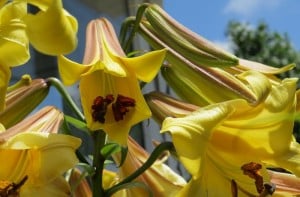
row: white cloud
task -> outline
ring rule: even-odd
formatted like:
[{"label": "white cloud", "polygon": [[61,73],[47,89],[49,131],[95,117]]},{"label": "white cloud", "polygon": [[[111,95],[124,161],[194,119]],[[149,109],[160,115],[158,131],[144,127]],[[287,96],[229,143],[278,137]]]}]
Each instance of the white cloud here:
[{"label": "white cloud", "polygon": [[225,7],[224,12],[227,13],[231,13],[238,14],[244,16],[248,16],[258,11],[263,11],[267,9],[270,9],[278,7],[281,2],[281,0],[229,0],[229,1]]}]

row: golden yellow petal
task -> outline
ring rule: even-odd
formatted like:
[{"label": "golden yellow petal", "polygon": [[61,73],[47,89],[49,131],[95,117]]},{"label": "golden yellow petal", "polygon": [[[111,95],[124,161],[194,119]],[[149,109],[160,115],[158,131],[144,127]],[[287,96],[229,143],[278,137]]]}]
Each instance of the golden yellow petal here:
[{"label": "golden yellow petal", "polygon": [[60,176],[49,182],[48,183],[41,185],[42,184],[32,185],[27,185],[29,184],[22,186],[20,192],[20,196],[29,197],[36,197],[40,196],[47,197],[67,197],[71,196],[71,191],[70,187],[64,178],[65,177]]},{"label": "golden yellow petal", "polygon": [[156,76],[159,71],[164,59],[166,54],[166,49],[161,49],[163,50],[158,50],[149,52],[141,56],[130,58],[121,58],[122,62],[131,70],[136,74],[137,78],[145,82],[149,82]]},{"label": "golden yellow petal", "polygon": [[236,76],[245,83],[253,92],[256,98],[255,99],[255,103],[253,104],[257,104],[263,101],[268,95],[271,89],[271,84],[268,78],[262,74],[258,72],[254,71],[246,71],[239,75]]},{"label": "golden yellow petal", "polygon": [[1,20],[0,25],[1,32],[0,39],[0,51],[1,55],[0,60],[0,65],[9,67],[16,66],[26,63],[30,57],[29,50],[29,42],[25,30],[26,27],[24,23],[20,18],[26,13],[26,4],[19,2],[14,2],[6,5],[0,9],[0,16]]},{"label": "golden yellow petal", "polygon": [[[33,182],[46,183],[52,180],[60,175],[67,170],[73,167],[78,161],[74,151],[80,146],[81,140],[77,138],[71,136],[59,134],[50,134],[31,132],[27,132],[25,133],[21,133],[14,136],[4,143],[0,145],[0,150],[3,150],[5,154],[5,149],[9,149],[11,151],[15,151],[16,159],[18,159],[17,155],[26,153],[28,155],[24,155],[23,160],[25,161],[29,160],[31,162],[24,163],[17,168],[15,165],[13,165],[6,163],[15,169],[16,173],[15,175],[10,175],[11,171],[7,170],[8,176],[20,177],[19,176],[20,173],[23,178],[26,174],[29,177],[28,182]],[[57,157],[58,154],[61,157]]]},{"label": "golden yellow petal", "polygon": [[65,85],[71,85],[73,84],[80,79],[81,75],[89,71],[90,68],[91,70],[92,65],[86,65],[80,64],[76,62],[72,61],[61,55],[59,56],[58,57],[58,67],[59,73],[61,77],[62,81]]},{"label": "golden yellow petal", "polygon": [[74,50],[77,45],[77,38],[76,36],[78,27],[77,20],[72,16],[67,14],[63,9],[61,0],[53,0],[49,6],[46,10],[40,10],[36,15],[28,14],[24,19],[27,26],[26,30],[30,40],[31,44],[38,50],[44,53],[51,55],[67,54]]},{"label": "golden yellow petal", "polygon": [[179,157],[183,164],[192,175],[195,176],[199,174],[202,167],[203,160],[205,156],[206,150],[210,142],[210,139],[215,127],[230,114],[232,113],[233,109],[231,106],[224,105],[220,104],[221,105],[213,105],[193,112],[187,116],[182,118],[166,118],[162,126],[161,132],[170,132]]}]

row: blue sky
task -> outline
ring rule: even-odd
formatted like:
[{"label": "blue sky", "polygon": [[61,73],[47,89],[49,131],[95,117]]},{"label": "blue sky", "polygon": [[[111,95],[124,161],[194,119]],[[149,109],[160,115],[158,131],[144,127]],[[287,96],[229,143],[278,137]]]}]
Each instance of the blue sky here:
[{"label": "blue sky", "polygon": [[225,35],[225,31],[229,20],[236,20],[242,22],[247,22],[255,26],[261,21],[265,22],[268,24],[270,31],[276,31],[280,33],[287,33],[296,50],[300,50],[300,25],[299,21],[300,17],[300,0],[218,0],[212,1],[190,0],[186,1],[178,0],[164,0],[164,9],[174,18],[186,26],[202,36],[223,46],[226,47],[228,42]]},{"label": "blue sky", "polygon": [[[263,21],[267,23],[271,31],[275,31],[283,33],[288,33],[290,39],[293,43],[296,49],[300,50],[300,23],[298,22],[300,18],[300,0],[218,0],[212,1],[190,0],[183,1],[183,0],[164,0],[164,9],[174,18],[186,26],[202,36],[216,43],[220,44],[223,48],[228,48],[228,41],[225,36],[225,30],[229,20],[235,20],[243,22],[248,22],[251,24],[256,25],[259,21]],[[42,105],[51,104],[54,102],[59,103],[56,98],[61,99],[55,89],[51,88],[51,92],[46,100]],[[78,52],[80,54],[78,58],[80,61],[83,51],[83,49]],[[85,12],[82,10],[72,10],[73,14],[77,12]],[[97,12],[93,13],[94,17],[99,14]],[[79,18],[82,20],[86,18],[85,16]],[[71,2],[65,1],[66,5]]]}]

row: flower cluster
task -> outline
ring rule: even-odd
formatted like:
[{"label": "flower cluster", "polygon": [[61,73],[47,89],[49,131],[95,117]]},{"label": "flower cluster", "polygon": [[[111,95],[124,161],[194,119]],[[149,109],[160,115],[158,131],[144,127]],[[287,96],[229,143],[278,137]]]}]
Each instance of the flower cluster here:
[{"label": "flower cluster", "polygon": [[[130,196],[216,196],[300,196],[300,145],[293,136],[293,129],[299,109],[297,85],[297,78],[277,78],[277,74],[293,69],[294,63],[278,69],[258,62],[242,59],[217,47],[211,42],[193,32],[175,20],[159,6],[155,4],[142,4],[136,15],[125,20],[119,38],[108,18],[98,18],[90,21],[86,29],[86,45],[82,64],[71,60],[64,55],[72,52],[77,46],[77,20],[64,9],[61,0],[45,0],[41,1],[29,0],[0,1],[0,164],[0,197],[15,196]],[[12,73],[10,68],[25,64],[30,58],[29,47],[34,47],[37,51],[57,57],[61,81],[52,77],[45,79],[31,79],[30,75],[25,75],[16,83],[9,86]],[[160,133],[170,135],[172,140],[158,143],[150,154],[129,135],[132,127],[152,117],[161,128]],[[74,113],[71,115],[65,114],[54,106],[38,107],[48,93],[51,86],[56,88]],[[166,83],[177,94],[176,98],[161,92],[142,93],[142,83],[150,83],[160,72]],[[140,34],[153,49],[140,55],[128,50],[131,42],[136,34]],[[165,163],[169,157],[174,157],[186,170],[190,177],[185,179]],[[80,108],[71,98],[63,85],[70,86],[79,81]],[[91,150],[83,150],[89,146]]]}]

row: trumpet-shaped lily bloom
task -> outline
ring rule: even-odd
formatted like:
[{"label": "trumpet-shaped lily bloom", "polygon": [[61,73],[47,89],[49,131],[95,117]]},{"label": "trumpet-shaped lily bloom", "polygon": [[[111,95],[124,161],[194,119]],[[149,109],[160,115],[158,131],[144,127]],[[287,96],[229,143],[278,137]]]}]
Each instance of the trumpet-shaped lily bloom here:
[{"label": "trumpet-shaped lily bloom", "polygon": [[70,196],[70,189],[67,183],[62,176],[65,171],[73,167],[78,161],[74,152],[76,148],[80,145],[80,139],[70,136],[60,134],[56,134],[63,116],[59,111],[51,107],[45,107],[34,115],[24,120],[7,130],[0,133],[0,160],[1,164],[0,173],[0,194],[7,196],[14,194],[18,194],[21,196]]},{"label": "trumpet-shaped lily bloom", "polygon": [[59,58],[59,69],[62,80],[66,85],[70,85],[80,80],[79,84],[81,100],[88,127],[92,130],[103,129],[108,135],[110,139],[122,144],[126,144],[127,136],[131,126],[151,116],[151,112],[148,107],[144,99],[139,86],[138,79],[148,83],[155,77],[163,61],[165,54],[165,50],[153,51],[138,57],[128,58],[125,55],[118,41],[118,39],[110,22],[103,18],[94,20],[89,23],[87,28],[86,47],[84,59],[82,64],[71,61],[61,55]]},{"label": "trumpet-shaped lily bloom", "polygon": [[264,183],[271,181],[264,166],[281,167],[300,177],[300,147],[293,137],[292,133],[294,116],[296,108],[296,98],[295,94],[296,84],[296,79],[291,78],[274,85],[264,101],[255,106],[251,106],[244,100],[237,99],[207,106],[191,113],[184,117],[176,118],[167,118],[163,123],[162,128],[162,132],[170,132],[177,152],[180,159],[187,170],[191,173],[192,177],[186,187],[181,191],[179,196],[232,196],[231,186],[235,185],[238,196],[258,195],[265,190]]},{"label": "trumpet-shaped lily bloom", "polygon": [[[77,20],[63,9],[61,0],[46,0],[42,1],[28,0],[30,1],[21,0],[19,1],[2,1],[0,5],[0,27],[1,31],[0,36],[0,51],[1,55],[0,60],[0,110],[3,110],[5,106],[4,103],[6,91],[11,75],[10,67],[22,65],[28,61],[30,57],[29,48],[29,43],[31,43],[35,49],[45,54],[54,55],[70,53],[77,45],[77,40],[76,36],[77,32]],[[27,12],[27,5],[29,4],[34,6],[38,9],[38,13],[32,14]]]}]

